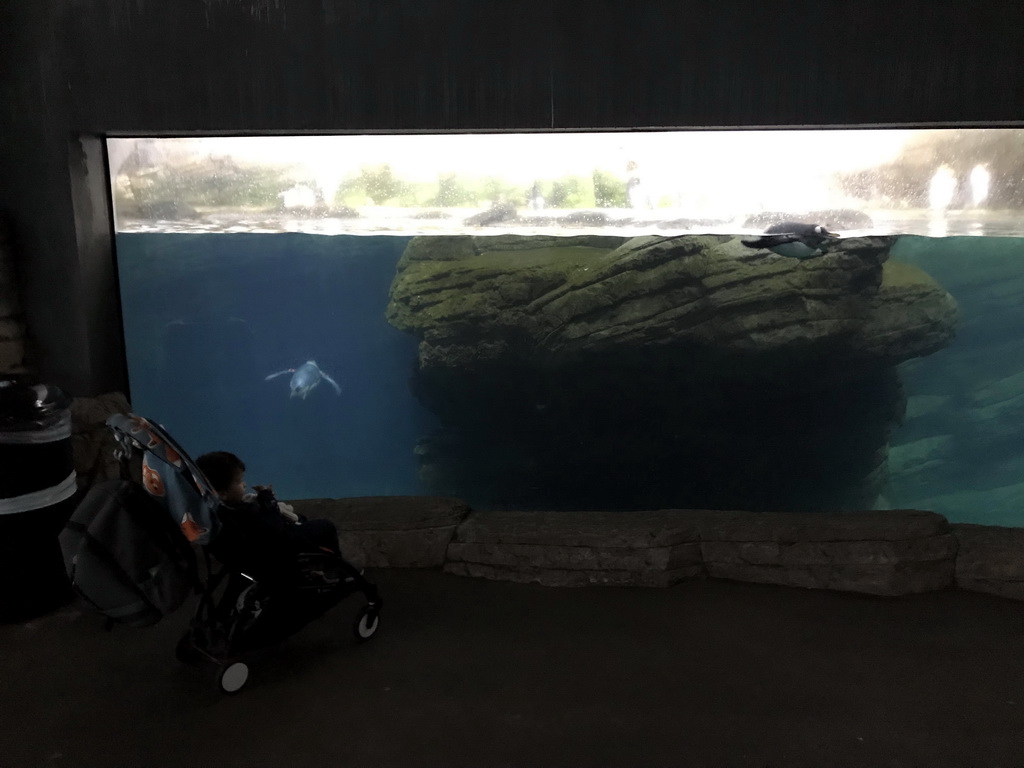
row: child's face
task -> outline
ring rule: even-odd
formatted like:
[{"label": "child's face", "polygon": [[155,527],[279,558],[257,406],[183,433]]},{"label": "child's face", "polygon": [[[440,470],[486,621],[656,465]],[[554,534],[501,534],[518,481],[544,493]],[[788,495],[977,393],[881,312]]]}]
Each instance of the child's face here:
[{"label": "child's face", "polygon": [[231,503],[242,502],[246,492],[245,477],[244,472],[239,471],[235,476],[230,485],[219,494],[222,500]]}]

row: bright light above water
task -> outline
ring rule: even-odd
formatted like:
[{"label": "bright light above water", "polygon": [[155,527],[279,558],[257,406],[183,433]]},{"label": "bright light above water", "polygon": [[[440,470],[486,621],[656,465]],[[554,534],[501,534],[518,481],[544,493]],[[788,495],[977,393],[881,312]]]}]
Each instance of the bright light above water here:
[{"label": "bright light above water", "polygon": [[[909,210],[949,216],[958,188],[967,192],[976,216],[987,215],[986,226],[1006,228],[990,207],[1006,205],[1013,193],[996,183],[1009,172],[994,165],[1018,129],[805,129],[443,134],[387,134],[109,139],[108,150],[118,226],[140,227],[148,231],[310,231],[322,233],[458,234],[482,228],[471,217],[498,202],[509,202],[517,211],[501,219],[521,233],[561,234],[588,225],[607,233],[617,227],[625,234],[676,231],[728,231],[764,226],[751,216],[771,211],[795,215],[828,209],[862,213],[839,220],[863,222],[871,231],[919,231]],[[563,218],[570,212],[589,208],[604,211],[586,221]],[[1005,226],[1019,227],[1016,217]]]},{"label": "bright light above water", "polygon": [[932,179],[929,188],[929,207],[934,210],[942,210],[948,208],[953,201],[957,185],[956,178],[951,168],[944,165],[937,170]]},{"label": "bright light above water", "polygon": [[721,171],[723,165],[758,167],[763,174],[771,164],[788,166],[788,173],[847,171],[879,163],[895,157],[915,131],[906,130],[795,131],[702,131],[670,132],[444,134],[226,137],[175,139],[195,153],[268,163],[294,162],[314,168],[328,165],[344,172],[356,172],[362,165],[387,163],[410,180],[433,180],[441,173],[497,175],[518,182],[573,173],[589,174],[594,167],[623,172],[628,161],[634,160],[652,173],[658,168],[663,175],[673,170]]},{"label": "bright light above water", "polygon": [[972,201],[975,206],[978,206],[987,199],[989,192],[991,177],[990,171],[984,165],[978,165],[973,168],[970,177],[970,182],[972,194]]},{"label": "bright light above water", "polygon": [[525,184],[573,175],[589,178],[595,168],[624,178],[631,161],[649,193],[656,199],[666,196],[681,205],[718,208],[725,204],[747,210],[768,207],[813,207],[820,203],[833,174],[885,162],[897,156],[915,130],[821,130],[817,131],[724,131],[573,133],[213,137],[160,140],[161,152],[231,158],[236,161],[303,166],[328,194],[345,178],[357,174],[362,167],[388,164],[399,178],[413,182],[431,182],[446,174],[499,178],[508,183]]},{"label": "bright light above water", "polygon": [[[226,157],[238,162],[300,166],[330,200],[343,179],[357,175],[362,167],[388,164],[398,178],[411,182],[436,182],[440,176],[495,177],[506,183],[524,185],[572,176],[588,179],[596,169],[620,178],[639,175],[647,201],[687,210],[691,215],[723,217],[769,209],[799,210],[841,205],[833,188],[834,174],[884,162],[896,157],[915,131],[899,130],[810,131],[689,131],[655,132],[447,134],[221,137],[159,140],[161,154],[216,158]],[[110,152],[114,173],[117,169],[117,158],[126,154],[124,147]]]}]

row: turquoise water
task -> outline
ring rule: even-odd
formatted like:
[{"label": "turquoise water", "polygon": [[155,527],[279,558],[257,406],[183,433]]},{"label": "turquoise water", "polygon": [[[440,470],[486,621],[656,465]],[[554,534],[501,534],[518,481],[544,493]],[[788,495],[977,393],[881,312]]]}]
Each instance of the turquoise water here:
[{"label": "turquoise water", "polygon": [[[121,233],[117,245],[132,403],[135,411],[162,423],[194,456],[209,450],[231,450],[247,462],[249,483],[272,483],[281,498],[442,493],[458,494],[480,508],[649,508],[685,505],[783,509],[840,508],[825,489],[833,469],[818,467],[817,480],[803,462],[771,464],[783,444],[748,447],[685,444],[680,435],[656,435],[662,425],[700,418],[685,411],[687,396],[706,395],[680,385],[662,401],[658,382],[623,380],[615,359],[579,371],[584,380],[546,381],[544,391],[520,372],[510,372],[487,397],[479,396],[478,381],[423,382],[416,377],[418,339],[391,326],[385,316],[390,288],[409,237],[290,234]],[[908,405],[902,425],[890,436],[889,476],[877,498],[861,506],[933,508],[955,521],[1024,526],[1024,310],[1017,300],[1024,288],[1024,239],[984,237],[929,238],[904,236],[892,248],[891,259],[920,265],[957,299],[963,317],[954,343],[933,355],[898,366]],[[857,414],[870,412],[872,400],[895,385],[884,376],[851,382],[838,405],[829,393],[817,393],[827,440],[857,445]],[[343,387],[340,396],[324,382],[303,399],[289,396],[289,375],[266,381],[269,374],[300,365],[310,359]],[[811,394],[781,392],[760,395],[748,412],[776,410],[769,435],[785,433],[788,405]],[[424,463],[439,447],[449,461],[462,462],[460,470],[446,473]],[[726,467],[714,456],[732,456],[738,462]],[[733,400],[751,395],[737,384]],[[707,447],[706,464],[693,458]]]},{"label": "turquoise water", "polygon": [[921,266],[957,299],[962,316],[954,342],[930,357],[906,362],[899,367],[908,398],[907,414],[902,428],[894,435],[889,460],[891,480],[883,495],[890,506],[910,506],[937,511],[957,522],[1024,526],[1024,303],[1024,238],[954,237],[937,239],[903,235],[891,251],[891,258]]}]

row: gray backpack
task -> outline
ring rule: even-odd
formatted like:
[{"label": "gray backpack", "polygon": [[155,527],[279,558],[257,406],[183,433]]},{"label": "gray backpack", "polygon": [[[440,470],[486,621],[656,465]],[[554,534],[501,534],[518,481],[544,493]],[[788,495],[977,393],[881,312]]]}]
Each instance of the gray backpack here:
[{"label": "gray backpack", "polygon": [[68,575],[76,591],[112,621],[138,627],[152,625],[181,605],[198,584],[197,559],[191,544],[164,508],[138,483],[123,479],[103,482],[90,489],[59,536]]}]

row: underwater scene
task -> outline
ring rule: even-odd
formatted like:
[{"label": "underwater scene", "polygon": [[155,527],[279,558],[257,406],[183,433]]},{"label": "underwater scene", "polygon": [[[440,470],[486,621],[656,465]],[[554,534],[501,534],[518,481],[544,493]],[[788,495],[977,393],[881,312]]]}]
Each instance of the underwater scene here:
[{"label": "underwater scene", "polygon": [[746,235],[530,235],[370,236],[287,233],[119,232],[116,242],[133,409],[165,426],[193,454],[228,449],[244,459],[249,483],[271,483],[281,498],[422,494],[456,495],[481,509],[645,509],[674,507],[792,511],[915,508],[937,510],[954,522],[1024,525],[1024,306],[1024,238],[867,235],[837,239],[812,259],[781,255],[779,244]]},{"label": "underwater scene", "polygon": [[[1024,526],[1024,137],[1024,129],[967,128],[126,138],[107,141],[131,401],[135,411],[162,424],[193,454],[230,450],[245,460],[249,484],[272,484],[282,499],[431,494],[459,496],[478,509],[621,510],[691,508],[826,512],[910,508],[933,510],[956,522]],[[765,158],[806,158],[766,173]]]},{"label": "underwater scene", "polygon": [[[416,494],[422,492],[413,451],[420,435],[431,428],[432,417],[410,394],[408,382],[416,361],[416,339],[388,325],[384,316],[389,286],[408,237],[330,238],[299,234],[256,235],[120,234],[116,242],[133,410],[164,425],[193,456],[212,450],[230,450],[246,462],[248,484],[272,484],[281,498]],[[293,372],[267,379],[276,372],[299,367],[312,360],[321,374],[300,391],[292,391]]]}]

